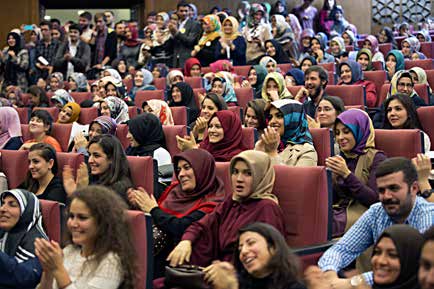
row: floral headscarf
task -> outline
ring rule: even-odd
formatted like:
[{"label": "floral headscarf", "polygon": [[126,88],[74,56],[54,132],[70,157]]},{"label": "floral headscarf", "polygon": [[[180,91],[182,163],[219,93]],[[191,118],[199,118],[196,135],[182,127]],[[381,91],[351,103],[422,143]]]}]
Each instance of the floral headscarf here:
[{"label": "floral headscarf", "polygon": [[237,100],[233,86],[231,81],[228,77],[226,73],[221,72],[217,72],[219,73],[216,73],[214,79],[212,80],[212,84],[216,81],[221,81],[224,87],[223,95],[222,96],[226,102],[237,102]]},{"label": "floral headscarf", "polygon": [[109,96],[104,99],[104,101],[108,106],[111,114],[111,118],[115,119],[116,123],[119,124],[125,122],[129,120],[128,107],[126,103],[121,99],[117,97]]},{"label": "floral headscarf", "polygon": [[200,21],[202,21],[211,27],[211,32],[204,32],[202,36],[199,40],[198,45],[201,50],[206,44],[206,43],[210,42],[214,40],[218,37],[220,36],[221,25],[218,16],[210,14],[211,15],[207,15]]},{"label": "floral headscarf", "polygon": [[58,102],[63,106],[70,102],[75,102],[75,101],[72,97],[66,90],[62,89],[59,89],[55,91],[54,94],[51,99],[56,101]]}]

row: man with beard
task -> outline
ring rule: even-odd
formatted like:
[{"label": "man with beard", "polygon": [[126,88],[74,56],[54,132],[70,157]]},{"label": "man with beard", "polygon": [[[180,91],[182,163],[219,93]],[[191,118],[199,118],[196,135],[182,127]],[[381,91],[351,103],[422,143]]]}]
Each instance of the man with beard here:
[{"label": "man with beard", "polygon": [[367,272],[356,276],[351,279],[339,278],[337,273],[347,266],[368,248],[376,242],[384,230],[394,224],[406,224],[415,228],[421,232],[428,230],[434,224],[434,204],[417,195],[420,188],[426,187],[431,166],[429,158],[420,155],[412,161],[401,157],[385,159],[378,167],[376,173],[376,179],[380,202],[371,206],[347,232],[340,240],[323,254],[318,263],[326,278],[334,288],[350,288],[364,279],[367,283],[372,284],[373,280],[372,272]]},{"label": "man with beard", "polygon": [[305,98],[303,105],[305,111],[307,115],[314,119],[317,106],[323,97],[327,95],[325,91],[326,86],[328,82],[328,73],[323,67],[319,66],[310,66],[305,72],[305,86],[300,89],[294,99],[299,101]]},{"label": "man with beard", "polygon": [[[36,79],[42,78],[45,79],[52,73],[54,60],[58,47],[58,42],[52,39],[51,34],[51,23],[47,21],[42,21],[39,26],[42,34],[42,39],[36,44],[36,48],[35,59],[36,63],[35,65],[37,69],[36,72]],[[48,63],[43,60],[40,59],[45,59]]]},{"label": "man with beard", "polygon": [[84,73],[90,65],[90,54],[91,56],[90,48],[88,44],[80,40],[80,26],[77,24],[71,24],[69,28],[68,39],[63,43],[59,46],[54,62],[54,71],[58,71],[62,73],[66,80],[74,72],[80,72]]},{"label": "man with beard", "polygon": [[91,30],[90,25],[92,18],[92,14],[86,11],[79,15],[79,23],[82,32],[80,37],[81,41],[83,41],[88,44],[89,44],[92,37],[92,32],[93,34],[92,28]]},{"label": "man with beard", "polygon": [[109,32],[113,31],[113,30],[115,27],[115,19],[114,12],[110,10],[106,10],[105,12],[104,10],[104,15],[106,19],[106,24],[109,29]]}]

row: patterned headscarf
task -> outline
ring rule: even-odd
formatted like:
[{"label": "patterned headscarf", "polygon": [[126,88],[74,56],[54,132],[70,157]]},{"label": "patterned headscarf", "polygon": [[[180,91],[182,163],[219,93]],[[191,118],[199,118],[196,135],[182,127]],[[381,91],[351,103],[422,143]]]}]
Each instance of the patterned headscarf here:
[{"label": "patterned headscarf", "polygon": [[59,83],[58,86],[59,88],[63,88],[64,86],[64,81],[63,74],[60,72],[55,72],[50,75],[49,79],[53,78],[53,77],[57,79]]},{"label": "patterned headscarf", "polygon": [[59,89],[55,91],[54,94],[51,99],[56,101],[60,103],[62,106],[62,107],[66,105],[67,103],[71,102],[75,102],[75,101],[72,97],[66,90],[62,89]]},{"label": "patterned headscarf", "polygon": [[417,36],[422,35],[424,38],[425,39],[424,42],[431,42],[431,37],[428,30],[423,30],[419,31],[416,35]]},{"label": "patterned headscarf", "polygon": [[298,101],[290,99],[279,99],[279,100],[271,102],[271,105],[279,110],[284,116],[284,135],[280,138],[284,146],[289,143],[294,144],[302,144],[306,143],[313,144],[311,133],[309,132],[307,118],[302,104]]},{"label": "patterned headscarf", "polygon": [[128,107],[126,103],[121,99],[117,97],[111,96],[104,98],[104,101],[108,106],[111,113],[111,116],[116,122],[118,124],[125,122],[129,120]]},{"label": "patterned headscarf", "polygon": [[343,38],[339,36],[336,36],[331,39],[331,43],[334,42],[337,44],[338,44],[340,50],[338,55],[334,55],[332,51],[333,56],[339,56],[345,52],[346,51],[344,39]]},{"label": "patterned headscarf", "polygon": [[293,98],[292,94],[290,93],[286,87],[284,78],[281,73],[275,72],[271,72],[266,76],[262,87],[262,98],[267,101],[271,101],[267,93],[267,84],[270,79],[274,80],[277,83],[278,87],[278,94],[280,99],[289,98]]},{"label": "patterned headscarf", "polygon": [[151,99],[146,102],[150,106],[152,110],[152,114],[153,114],[158,117],[162,125],[174,125],[174,122],[170,107],[169,106],[165,101],[156,99]]},{"label": "patterned headscarf", "polygon": [[172,87],[174,80],[176,76],[180,76],[182,78],[182,82],[184,82],[184,74],[179,70],[175,69],[168,72],[166,79],[166,83],[169,88]]},{"label": "patterned headscarf", "polygon": [[410,37],[409,37],[403,40],[402,43],[405,42],[407,42],[410,46],[411,53],[419,52],[421,46],[419,40],[414,36]]},{"label": "patterned headscarf", "polygon": [[[413,79],[409,71],[404,70],[400,70],[395,73],[390,82],[390,88],[388,93],[387,98],[391,96],[392,95],[396,95],[394,94],[398,93],[398,83],[401,78],[406,77],[410,78],[413,84]],[[408,95],[411,97],[416,96],[418,95],[415,89],[413,89],[411,95]]]},{"label": "patterned headscarf", "polygon": [[260,59],[259,65],[263,66],[266,70],[267,69],[267,65],[269,62],[273,62],[276,66],[277,68],[277,62],[272,57],[268,56],[265,56]]},{"label": "patterned headscarf", "polygon": [[233,86],[231,81],[228,77],[227,73],[222,72],[218,72],[217,74],[216,72],[214,79],[212,80],[212,84],[216,81],[221,81],[224,87],[223,95],[222,96],[226,102],[237,102],[237,100]]},{"label": "patterned headscarf", "polygon": [[106,134],[115,135],[117,126],[116,122],[113,118],[106,116],[102,116],[98,117],[92,121],[89,127],[91,127],[93,123],[96,123],[100,125],[102,130],[102,134]]},{"label": "patterned headscarf", "polygon": [[210,32],[206,32],[204,31],[202,36],[199,40],[198,45],[201,49],[209,42],[213,41],[215,39],[220,36],[221,25],[218,16],[211,14],[210,15],[206,15],[201,21],[202,21],[211,27],[211,31]]},{"label": "patterned headscarf", "polygon": [[368,149],[372,149],[375,148],[375,134],[373,124],[368,114],[364,111],[357,109],[350,109],[343,112],[337,116],[337,120],[335,124],[335,128],[338,122],[340,122],[344,125],[350,130],[354,137],[356,143],[351,152],[347,152],[341,151],[347,158],[356,158],[361,155],[366,153]]},{"label": "patterned headscarf", "polygon": [[87,80],[86,76],[83,73],[75,72],[71,74],[69,78],[73,80],[76,83],[77,87],[77,92],[86,92],[87,90]]}]

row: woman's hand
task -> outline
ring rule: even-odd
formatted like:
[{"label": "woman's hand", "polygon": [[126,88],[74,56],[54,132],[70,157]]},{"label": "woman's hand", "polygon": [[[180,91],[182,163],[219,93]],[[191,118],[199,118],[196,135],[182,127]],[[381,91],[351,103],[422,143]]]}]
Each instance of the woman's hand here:
[{"label": "woman's hand", "polygon": [[63,185],[68,197],[70,197],[73,193],[78,187],[84,187],[88,185],[89,183],[88,171],[87,166],[85,163],[81,163],[78,170],[77,171],[77,176],[75,180],[74,179],[73,171],[71,167],[69,165],[65,165],[63,169],[62,178],[63,176]]},{"label": "woman's hand", "polygon": [[309,92],[304,86],[302,87],[301,87],[294,98],[294,100],[301,102],[302,99],[309,96]]},{"label": "woman's hand", "polygon": [[184,138],[180,137],[181,136],[176,136],[177,142],[177,147],[182,151],[188,150],[189,149],[198,148],[198,146],[196,143],[196,141],[193,132],[190,132],[190,136],[184,136]]},{"label": "woman's hand", "polygon": [[135,205],[141,210],[146,213],[150,213],[150,212],[153,208],[158,207],[158,203],[153,195],[149,195],[144,188],[140,187],[136,189],[134,189],[130,188],[127,193],[128,195],[128,200],[129,200],[131,204]]},{"label": "woman's hand", "polygon": [[305,116],[307,116],[308,126],[310,129],[313,128],[320,128],[321,126],[320,122],[319,121],[319,120],[313,118],[308,115]]},{"label": "woman's hand", "polygon": [[35,253],[39,260],[44,270],[49,273],[54,271],[59,270],[63,267],[63,253],[58,243],[52,240],[50,241],[40,238],[36,238],[34,243],[35,247]]},{"label": "woman's hand", "polygon": [[317,63],[319,63],[323,60],[324,56],[324,52],[320,49],[316,49],[318,50],[316,51],[315,52],[317,56]]},{"label": "woman's hand", "polygon": [[431,171],[431,160],[428,155],[422,154],[418,154],[417,157],[413,158],[412,161],[416,168],[418,175],[418,182],[420,191],[422,192],[426,190],[430,190],[431,186],[429,182],[429,178]]},{"label": "woman's hand", "polygon": [[213,288],[218,289],[238,289],[239,285],[235,269],[233,265],[228,262],[214,261],[213,264],[207,267],[203,270],[205,273],[205,281],[213,285]]},{"label": "woman's hand", "polygon": [[396,67],[396,63],[391,61],[387,62],[386,63],[386,68],[387,72],[390,77],[391,79],[395,73]]},{"label": "woman's hand", "polygon": [[275,101],[279,99],[279,97],[278,90],[276,89],[267,89],[267,93],[270,98],[271,101]]},{"label": "woman's hand", "polygon": [[192,250],[192,248],[191,241],[187,240],[184,240],[178,243],[178,244],[172,251],[169,255],[166,260],[170,262],[170,266],[174,266],[183,265],[185,261],[189,263]]},{"label": "woman's hand", "polygon": [[277,150],[280,143],[280,136],[278,132],[274,129],[270,127],[264,129],[264,133],[261,135],[261,139],[263,143],[264,150],[265,152],[274,156],[278,154]]},{"label": "woman's hand", "polygon": [[344,158],[340,156],[334,156],[326,159],[326,167],[330,169],[334,173],[344,178],[347,178],[351,173],[351,172],[348,168],[346,162]]},{"label": "woman's hand", "polygon": [[80,148],[86,148],[88,144],[88,141],[82,132],[79,132],[74,138],[74,147],[76,151]]},{"label": "woman's hand", "polygon": [[243,80],[241,84],[241,87],[246,87],[250,88],[251,86],[250,82],[247,80]]},{"label": "woman's hand", "polygon": [[34,146],[32,145],[37,144],[37,142],[28,142],[30,143],[25,143],[21,146],[19,150],[29,150],[31,146]]},{"label": "woman's hand", "polygon": [[78,187],[84,187],[88,185],[89,183],[89,172],[86,163],[82,162],[79,166],[78,170],[77,171],[77,175],[76,182]]}]

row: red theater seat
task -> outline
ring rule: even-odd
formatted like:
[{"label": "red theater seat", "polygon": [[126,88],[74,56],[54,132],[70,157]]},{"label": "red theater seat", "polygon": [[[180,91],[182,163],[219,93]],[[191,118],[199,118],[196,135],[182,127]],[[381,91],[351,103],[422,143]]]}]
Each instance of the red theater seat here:
[{"label": "red theater seat", "polygon": [[157,99],[165,101],[164,100],[164,90],[143,90],[137,92],[134,100],[134,104],[138,107],[142,107],[142,103],[145,101],[152,99]]},{"label": "red theater seat", "polygon": [[177,145],[176,136],[178,135],[184,137],[182,136],[188,135],[187,125],[179,125],[169,126],[163,125],[163,129],[165,136],[166,143],[166,147],[172,157],[176,154],[182,152],[178,149]]},{"label": "red theater seat", "polygon": [[254,99],[253,94],[253,90],[251,87],[247,87],[245,88],[236,88],[234,89],[237,99],[238,105],[243,108],[244,111],[247,107],[247,103],[252,100]]},{"label": "red theater seat", "polygon": [[174,122],[175,125],[188,125],[188,114],[187,107],[183,106],[179,106],[177,107],[170,107],[170,108]]},{"label": "red theater seat", "polygon": [[202,78],[200,77],[185,77],[185,79],[184,81],[188,84],[194,89],[195,88],[201,88],[203,87],[202,82]]},{"label": "red theater seat", "polygon": [[145,157],[133,156],[127,156],[132,181],[135,187],[143,187],[149,194],[154,194],[154,187],[155,183],[158,179],[156,168],[154,172],[154,162],[153,158],[149,156]]},{"label": "red theater seat", "polygon": [[94,107],[90,107],[88,108],[81,108],[80,117],[79,115],[78,123],[83,124],[90,124],[94,119],[98,117],[98,108]]},{"label": "red theater seat", "polygon": [[313,140],[313,144],[317,153],[318,157],[318,166],[325,166],[325,159],[329,157],[334,155],[334,138],[331,130],[327,128],[311,128],[309,130],[312,136]]},{"label": "red theater seat", "polygon": [[128,129],[128,125],[126,124],[118,124],[117,126],[116,133],[116,137],[118,138],[122,145],[125,150],[130,144],[129,140],[127,138]]},{"label": "red theater seat", "polygon": [[74,99],[76,103],[80,104],[84,101],[87,100],[91,100],[92,98],[92,93],[90,92],[71,92],[70,94]]},{"label": "red theater seat", "polygon": [[257,141],[258,135],[257,131],[255,128],[249,127],[242,127],[242,142],[243,146],[246,150],[250,150],[254,149],[255,143]]},{"label": "red theater seat", "polygon": [[414,157],[419,153],[423,153],[424,151],[423,136],[420,130],[416,129],[399,129],[395,130],[379,129],[375,129],[375,148],[384,151],[387,157],[394,157],[398,156],[405,157],[410,159]]},{"label": "red theater seat", "polygon": [[61,204],[57,202],[53,201],[46,200],[40,199],[41,210],[44,229],[48,236],[50,240],[53,240],[59,243],[61,242]]},{"label": "red theater seat", "polygon": [[379,71],[384,70],[384,66],[383,62],[379,61],[374,61],[372,62],[372,66],[374,70],[375,71]]},{"label": "red theater seat", "polygon": [[379,71],[364,71],[363,74],[364,78],[369,81],[373,82],[375,84],[376,90],[377,93],[381,91],[381,88],[383,84],[387,81],[387,76],[386,71],[382,70],[377,70]]},{"label": "red theater seat", "polygon": [[153,84],[156,88],[158,90],[165,90],[166,88],[166,79],[165,77],[162,77],[158,78],[154,78],[153,83]]},{"label": "red theater seat", "polygon": [[434,150],[434,106],[422,106],[424,107],[419,107],[417,110],[418,116],[422,126],[423,131],[429,135],[431,142],[431,150]]},{"label": "red theater seat", "polygon": [[129,118],[131,119],[135,117],[141,113],[142,111],[142,109],[136,106],[129,106],[128,109]]},{"label": "red theater seat", "polygon": [[52,118],[54,123],[55,122],[56,122],[58,117],[59,111],[60,110],[56,107],[35,107],[34,106],[33,111],[38,110],[44,110],[48,112]]},{"label": "red theater seat", "polygon": [[360,85],[327,85],[325,90],[328,95],[340,97],[343,101],[345,105],[366,105],[366,99],[365,94],[364,87]]},{"label": "red theater seat", "polygon": [[390,43],[382,43],[384,44],[379,44],[379,51],[385,56],[387,55],[390,50],[392,50],[392,44]]},{"label": "red theater seat", "polygon": [[20,124],[28,124],[29,120],[30,113],[30,109],[27,107],[17,107],[19,108],[14,108],[18,113],[20,121]]},{"label": "red theater seat", "polygon": [[231,195],[232,193],[231,179],[230,168],[230,162],[216,162],[216,175],[221,179],[224,184],[224,187],[226,195]]},{"label": "red theater seat", "polygon": [[425,70],[428,70],[433,69],[432,60],[433,59],[421,59],[417,60],[406,60],[405,63],[405,69],[407,70],[413,67],[419,67]]},{"label": "red theater seat", "polygon": [[0,169],[6,176],[8,183],[8,188],[13,189],[17,188],[21,183],[23,183],[26,177],[28,169],[28,151],[24,150],[20,150],[16,151],[12,150],[0,150],[1,154],[0,163]]},{"label": "red theater seat", "polygon": [[432,59],[434,56],[434,42],[422,42],[421,45],[420,52],[422,52],[427,58]]},{"label": "red theater seat", "polygon": [[251,68],[251,65],[246,65],[242,66],[234,66],[234,70],[235,74],[242,76],[243,76],[247,77],[249,72]]},{"label": "red theater seat", "polygon": [[427,78],[429,85],[431,88],[432,90],[434,87],[434,70],[425,70],[426,74],[427,74]]},{"label": "red theater seat", "polygon": [[72,128],[72,124],[65,124],[53,123],[51,132],[51,136],[55,138],[59,143],[61,146],[63,152],[67,152],[68,150],[69,141],[71,133]]},{"label": "red theater seat", "polygon": [[72,170],[75,177],[77,172],[79,168],[80,164],[84,162],[84,155],[79,153],[74,153],[58,152],[56,155],[58,166],[58,171],[57,176],[62,177],[63,169],[65,165],[67,165],[72,168]]}]

